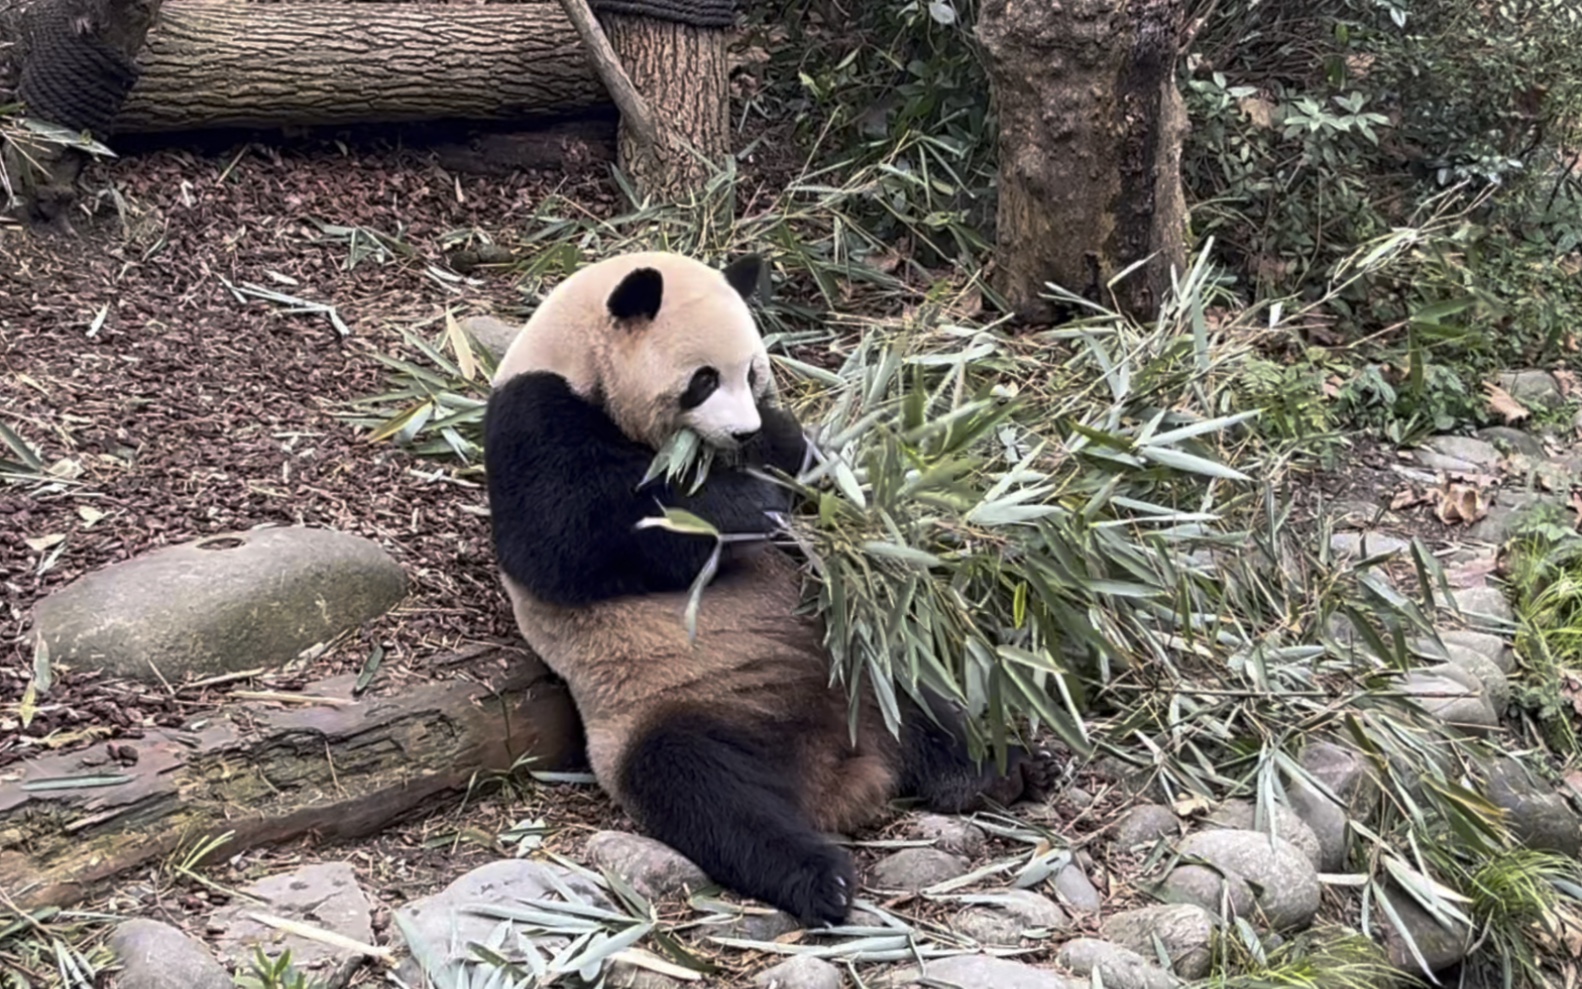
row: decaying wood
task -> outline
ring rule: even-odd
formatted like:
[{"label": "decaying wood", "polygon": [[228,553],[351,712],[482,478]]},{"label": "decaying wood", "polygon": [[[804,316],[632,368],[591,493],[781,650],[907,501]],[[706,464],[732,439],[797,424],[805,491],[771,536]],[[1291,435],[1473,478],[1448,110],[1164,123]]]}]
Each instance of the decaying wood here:
[{"label": "decaying wood", "polygon": [[339,699],[337,706],[288,706],[257,702],[231,705],[192,731],[156,730],[139,739],[88,750],[30,760],[0,773],[0,886],[18,906],[70,905],[113,877],[230,831],[233,837],[209,854],[224,856],[259,844],[311,835],[326,840],[363,837],[464,790],[478,773],[509,770],[520,756],[537,756],[536,768],[563,768],[582,764],[582,739],[574,708],[563,686],[534,658],[515,650],[491,650],[457,665],[478,679],[402,685],[385,693],[353,698],[354,675],[308,684],[302,693]]},{"label": "decaying wood", "polygon": [[569,115],[610,103],[575,29],[555,0],[486,5],[387,3],[260,3],[168,0],[138,59],[143,73],[114,124],[118,133],[175,131],[208,127],[272,127],[442,119],[519,120]]},{"label": "decaying wood", "polygon": [[1153,259],[1114,288],[1118,303],[1127,310],[1150,319],[1170,286],[1170,269],[1184,270],[1186,214],[1179,159],[1188,121],[1174,75],[1185,0],[1066,0],[1058,5],[985,0],[977,23],[999,121],[999,150],[997,287],[1021,316],[1043,320],[1053,315],[1050,303],[1040,297],[1049,281],[1097,301],[1111,302],[1105,283],[1136,261]]}]

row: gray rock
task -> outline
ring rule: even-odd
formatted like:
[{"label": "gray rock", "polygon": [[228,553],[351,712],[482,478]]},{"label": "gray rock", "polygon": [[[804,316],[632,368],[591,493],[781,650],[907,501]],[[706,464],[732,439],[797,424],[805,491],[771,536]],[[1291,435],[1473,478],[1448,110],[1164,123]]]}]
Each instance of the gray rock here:
[{"label": "gray rock", "polygon": [[[1438,455],[1438,459],[1465,465],[1476,471],[1492,471],[1501,459],[1498,449],[1488,441],[1471,437],[1452,435],[1432,436],[1425,444],[1426,450]],[[1421,454],[1426,451],[1419,450],[1417,459],[1426,466],[1443,470],[1465,470],[1465,467],[1449,467],[1429,463]]]},{"label": "gray rock", "polygon": [[934,848],[915,847],[900,850],[875,863],[871,870],[867,886],[878,889],[913,892],[965,874],[971,868],[968,859]]},{"label": "gray rock", "polygon": [[[1442,926],[1435,918],[1420,907],[1414,897],[1392,885],[1385,894],[1402,920],[1402,925],[1426,963],[1428,972],[1440,971],[1464,959],[1471,945],[1471,931],[1465,925],[1455,924],[1451,930]],[[1381,909],[1379,913],[1385,932],[1385,945],[1389,963],[1399,970],[1415,972],[1423,971],[1395,925]]]},{"label": "gray rock", "polygon": [[225,969],[201,944],[170,925],[149,919],[136,918],[121,922],[110,935],[109,944],[122,968],[115,981],[119,989],[234,989],[234,983]]},{"label": "gray rock", "polygon": [[1505,673],[1500,667],[1477,651],[1459,645],[1446,643],[1448,662],[1466,672],[1473,674],[1482,685],[1490,705],[1497,714],[1503,714],[1510,702],[1511,688]]},{"label": "gray rock", "polygon": [[1069,863],[1058,871],[1054,876],[1052,882],[1060,902],[1073,909],[1081,911],[1098,911],[1102,905],[1102,896],[1081,867],[1075,863]]},{"label": "gray rock", "polygon": [[693,890],[709,885],[709,879],[699,867],[667,845],[645,836],[617,831],[600,831],[588,839],[586,853],[590,861],[620,877],[642,896],[651,899],[662,898],[689,888]]},{"label": "gray rock", "polygon": [[1075,811],[1085,810],[1093,804],[1094,796],[1078,786],[1071,786],[1061,794],[1060,799],[1064,804]]},{"label": "gray rock", "polygon": [[1505,639],[1497,635],[1465,629],[1439,630],[1439,637],[1447,646],[1456,645],[1473,650],[1492,662],[1504,673],[1509,674],[1515,665],[1513,652]]},{"label": "gray rock", "polygon": [[1472,625],[1486,627],[1492,624],[1508,625],[1515,622],[1514,612],[1504,592],[1496,586],[1486,585],[1455,589],[1451,593],[1457,607]]},{"label": "gray rock", "polygon": [[1319,869],[1325,872],[1338,872],[1344,867],[1349,836],[1349,820],[1369,823],[1378,805],[1380,793],[1363,758],[1351,750],[1326,741],[1316,741],[1305,747],[1298,761],[1308,773],[1338,798],[1339,803],[1318,787],[1311,785],[1304,779],[1294,777],[1288,781],[1287,795],[1293,810],[1311,829],[1320,846]]},{"label": "gray rock", "polygon": [[726,927],[726,936],[734,938],[759,941],[772,941],[788,933],[801,929],[802,925],[797,919],[784,911],[776,910],[764,913],[752,912],[744,913],[730,922]]},{"label": "gray rock", "polygon": [[1448,662],[1408,671],[1401,681],[1401,692],[1416,697],[1427,713],[1467,734],[1477,734],[1498,726],[1498,718],[1482,683],[1472,674]]},{"label": "gray rock", "polygon": [[1173,810],[1160,804],[1142,803],[1129,808],[1115,825],[1114,842],[1120,849],[1130,849],[1138,845],[1151,844],[1163,837],[1174,837],[1179,833],[1180,820]]},{"label": "gray rock", "polygon": [[[1315,868],[1321,868],[1322,850],[1316,834],[1293,809],[1276,803],[1272,808],[1272,832],[1275,836],[1291,842],[1312,862]],[[1246,800],[1231,799],[1225,801],[1205,818],[1205,825],[1212,828],[1251,831],[1267,834],[1272,833],[1268,823],[1258,824],[1256,804]]]},{"label": "gray rock", "polygon": [[1521,454],[1532,457],[1543,457],[1545,452],[1542,442],[1535,436],[1520,429],[1507,426],[1492,426],[1478,430],[1476,434],[1479,438],[1491,442],[1497,447],[1504,447]]},{"label": "gray rock", "polygon": [[293,966],[311,981],[318,980],[328,989],[343,987],[363,960],[360,953],[315,940],[291,935],[248,917],[259,910],[336,933],[367,945],[373,942],[372,905],[360,886],[349,862],[328,862],[306,865],[287,873],[266,877],[242,889],[246,895],[264,901],[264,907],[240,898],[212,913],[207,929],[216,934],[215,950],[233,970],[244,968],[254,955],[254,947],[261,947],[269,958],[289,950]]},{"label": "gray rock", "polygon": [[1089,989],[1089,982],[1068,977],[1049,970],[1002,958],[980,955],[956,955],[927,961],[923,969],[911,966],[896,973],[890,984],[900,986],[914,985],[925,975],[931,983],[955,986],[959,989]]},{"label": "gray rock", "polygon": [[840,989],[842,982],[841,972],[836,966],[825,960],[800,954],[774,966],[754,976],[753,984],[764,989]]},{"label": "gray rock", "polygon": [[1411,551],[1409,542],[1401,538],[1377,532],[1347,532],[1332,533],[1330,543],[1331,551],[1339,558],[1368,558],[1389,554],[1407,554]]},{"label": "gray rock", "polygon": [[1506,811],[1513,835],[1529,849],[1555,852],[1574,859],[1582,848],[1582,837],[1578,820],[1566,800],[1535,780],[1520,763],[1508,757],[1480,760],[1485,778],[1485,793],[1489,800]]},{"label": "gray rock", "polygon": [[978,902],[966,909],[953,920],[951,927],[984,945],[1013,947],[1020,945],[1026,931],[1063,930],[1069,922],[1065,912],[1050,899],[1028,890],[1013,889],[985,895],[983,899],[990,902]]},{"label": "gray rock", "polygon": [[1228,908],[1230,915],[1247,916],[1254,910],[1256,903],[1252,889],[1240,875],[1225,874],[1210,868],[1194,864],[1184,864],[1176,867],[1164,878],[1157,891],[1160,898],[1168,903],[1195,905],[1218,917]]},{"label": "gray rock", "polygon": [[520,330],[522,325],[508,324],[493,316],[476,315],[467,317],[459,321],[460,328],[474,341],[494,356],[497,360],[502,357]]},{"label": "gray rock", "polygon": [[1579,409],[1573,418],[1572,424],[1573,428],[1573,432],[1579,436],[1582,436],[1582,409]]},{"label": "gray rock", "polygon": [[[1211,830],[1188,835],[1177,847],[1183,856],[1202,860],[1226,874],[1246,881],[1251,887],[1257,911],[1263,914],[1268,925],[1277,932],[1306,928],[1319,910],[1320,890],[1316,870],[1301,850],[1286,840],[1247,830]],[[1215,903],[1198,903],[1212,910]]]},{"label": "gray rock", "polygon": [[1554,376],[1547,371],[1535,369],[1503,372],[1497,376],[1497,382],[1512,398],[1529,409],[1558,408],[1566,403],[1565,396]]},{"label": "gray rock", "polygon": [[1094,938],[1076,938],[1063,945],[1057,955],[1057,962],[1080,977],[1088,978],[1097,969],[1105,989],[1171,989],[1182,984],[1182,980],[1147,961],[1142,955],[1127,948]]},{"label": "gray rock", "polygon": [[[467,942],[492,944],[490,937],[501,923],[501,919],[472,911],[480,906],[519,906],[521,901],[539,899],[562,899],[557,889],[564,888],[580,902],[610,909],[614,908],[603,891],[575,873],[561,867],[522,859],[502,859],[480,867],[460,876],[441,891],[397,908],[396,915],[410,927],[426,952],[434,957],[438,965],[447,966],[461,959],[474,959]],[[418,985],[419,969],[413,958],[407,958],[395,972],[407,985]],[[540,947],[553,952],[569,943],[566,937],[550,936],[537,939]],[[515,938],[508,938],[505,945],[494,950],[514,962],[524,958],[514,947]],[[393,947],[405,942],[399,925],[391,925]]]},{"label": "gray rock", "polygon": [[1175,903],[1142,907],[1114,914],[1104,920],[1099,929],[1100,936],[1106,940],[1129,949],[1150,960],[1158,959],[1158,943],[1162,945],[1176,974],[1188,979],[1199,979],[1208,975],[1212,961],[1213,917],[1202,907],[1194,903]]},{"label": "gray rock", "polygon": [[48,645],[52,658],[81,670],[102,669],[111,674],[158,683],[161,675],[170,682],[264,665],[283,665],[304,651],[385,612],[404,597],[407,583],[403,571],[377,544],[357,536],[323,529],[284,526],[222,535],[159,549],[89,574],[37,602],[34,609],[35,631]]},{"label": "gray rock", "polygon": [[911,831],[915,836],[932,842],[935,847],[948,853],[975,858],[985,850],[986,834],[980,827],[962,818],[937,814],[924,814],[918,816],[913,822]]},{"label": "gray rock", "polygon": [[1533,510],[1545,507],[1558,507],[1563,504],[1556,496],[1541,493],[1513,491],[1500,491],[1484,518],[1474,525],[1468,533],[1469,539],[1495,546],[1501,546],[1511,539],[1517,528]]}]

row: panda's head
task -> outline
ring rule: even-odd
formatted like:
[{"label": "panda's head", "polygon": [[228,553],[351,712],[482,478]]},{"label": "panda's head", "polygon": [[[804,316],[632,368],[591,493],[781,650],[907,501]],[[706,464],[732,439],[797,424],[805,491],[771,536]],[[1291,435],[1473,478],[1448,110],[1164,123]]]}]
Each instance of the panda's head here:
[{"label": "panda's head", "polygon": [[617,255],[583,267],[547,294],[500,360],[494,379],[495,387],[520,374],[550,372],[564,379],[574,393],[601,406],[627,437],[658,449],[681,427],[690,427],[711,445],[730,452],[762,426],[757,403],[774,392],[766,348],[748,302],[762,279],[765,264],[756,256],[744,256],[720,269],[680,254],[658,251]]}]

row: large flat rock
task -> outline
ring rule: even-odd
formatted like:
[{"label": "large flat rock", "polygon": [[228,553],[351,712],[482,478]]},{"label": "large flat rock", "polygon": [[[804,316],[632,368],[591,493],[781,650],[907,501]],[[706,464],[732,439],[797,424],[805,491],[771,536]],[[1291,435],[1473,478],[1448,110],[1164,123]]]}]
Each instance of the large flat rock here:
[{"label": "large flat rock", "polygon": [[87,575],[38,602],[33,611],[35,634],[43,639],[53,659],[80,669],[102,669],[111,674],[156,682],[284,664],[305,650],[383,613],[407,594],[405,573],[379,545],[361,537],[325,529],[282,527],[223,534],[160,549]]}]

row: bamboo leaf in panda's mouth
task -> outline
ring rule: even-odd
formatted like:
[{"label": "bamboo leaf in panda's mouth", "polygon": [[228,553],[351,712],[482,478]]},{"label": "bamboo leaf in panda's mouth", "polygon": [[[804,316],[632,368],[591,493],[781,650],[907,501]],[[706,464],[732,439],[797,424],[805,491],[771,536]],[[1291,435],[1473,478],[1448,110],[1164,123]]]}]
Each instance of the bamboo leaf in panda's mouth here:
[{"label": "bamboo leaf in panda's mouth", "polygon": [[716,454],[714,447],[704,442],[696,432],[687,427],[676,431],[656,453],[646,473],[636,487],[642,488],[663,475],[667,484],[674,485],[692,475],[687,490],[689,494],[696,493],[706,479]]}]

